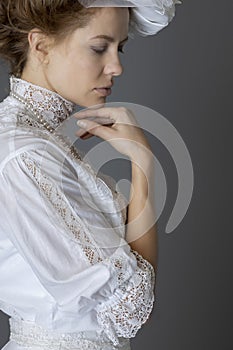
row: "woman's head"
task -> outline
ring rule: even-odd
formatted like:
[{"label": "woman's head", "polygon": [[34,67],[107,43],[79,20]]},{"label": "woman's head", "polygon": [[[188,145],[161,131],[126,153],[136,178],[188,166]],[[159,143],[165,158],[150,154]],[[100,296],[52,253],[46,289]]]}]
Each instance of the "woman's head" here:
[{"label": "woman's head", "polygon": [[[84,106],[88,106],[103,102],[103,97],[94,89],[111,85],[113,76],[119,76],[122,72],[122,67],[119,58],[119,51],[123,46],[123,40],[127,38],[128,34],[130,12],[128,8],[92,8],[86,9],[81,6],[77,0],[0,0],[0,55],[11,63],[11,73],[17,76],[54,91],[58,93],[67,99]],[[113,38],[112,43],[105,38],[93,38],[100,35],[105,35]]]}]

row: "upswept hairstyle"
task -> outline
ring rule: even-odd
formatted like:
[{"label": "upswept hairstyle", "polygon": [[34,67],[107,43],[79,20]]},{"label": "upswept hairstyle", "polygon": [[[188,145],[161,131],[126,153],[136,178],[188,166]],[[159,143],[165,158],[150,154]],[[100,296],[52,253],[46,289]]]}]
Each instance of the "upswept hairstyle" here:
[{"label": "upswept hairstyle", "polygon": [[0,56],[10,64],[11,71],[10,73],[20,78],[27,61],[29,47],[28,38],[28,34],[33,28],[37,28],[47,35],[54,36],[55,41],[59,41],[74,30],[78,28],[84,28],[98,9],[94,8],[85,9],[77,0],[0,0]]}]

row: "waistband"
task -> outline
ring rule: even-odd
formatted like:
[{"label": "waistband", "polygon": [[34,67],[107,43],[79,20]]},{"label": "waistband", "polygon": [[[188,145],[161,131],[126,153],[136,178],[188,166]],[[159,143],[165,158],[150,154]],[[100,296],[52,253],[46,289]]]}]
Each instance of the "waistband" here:
[{"label": "waistband", "polygon": [[130,344],[128,339],[120,338],[120,345],[116,347],[112,343],[107,341],[104,337],[96,332],[92,331],[71,333],[59,333],[55,331],[45,329],[33,322],[9,318],[10,332],[10,340],[14,341],[18,344],[25,347],[34,347],[32,346],[40,347],[45,349],[58,350],[64,349],[89,350],[130,350]]}]

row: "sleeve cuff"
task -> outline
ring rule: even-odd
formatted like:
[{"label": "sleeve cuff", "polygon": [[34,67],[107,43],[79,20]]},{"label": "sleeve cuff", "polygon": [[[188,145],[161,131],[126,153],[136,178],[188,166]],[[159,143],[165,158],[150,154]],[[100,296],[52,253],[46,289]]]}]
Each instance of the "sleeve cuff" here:
[{"label": "sleeve cuff", "polygon": [[155,272],[153,266],[139,254],[135,251],[131,250],[136,257],[137,261],[137,267],[134,274],[132,275],[130,279],[116,289],[113,295],[107,301],[96,306],[97,315],[97,319],[102,329],[110,340],[112,341],[114,345],[119,345],[118,337],[130,338],[134,337],[138,331],[148,319],[152,311],[155,299],[154,289],[155,285]]}]

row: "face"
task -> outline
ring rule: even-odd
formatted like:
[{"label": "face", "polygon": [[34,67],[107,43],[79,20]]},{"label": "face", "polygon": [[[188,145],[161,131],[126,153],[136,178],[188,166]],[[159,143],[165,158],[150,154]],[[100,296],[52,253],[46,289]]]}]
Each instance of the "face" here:
[{"label": "face", "polygon": [[[43,66],[44,86],[53,91],[56,92],[65,98],[81,106],[87,107],[105,102],[106,98],[103,93],[106,90],[96,90],[97,88],[108,87],[112,85],[114,81],[114,77],[120,76],[123,72],[123,68],[120,59],[121,52],[127,40],[129,21],[129,13],[128,8],[101,8],[90,21],[87,27],[75,30],[72,34],[59,44],[51,47],[48,53],[48,64]],[[97,38],[97,36],[109,36],[111,40],[104,37]]]}]

